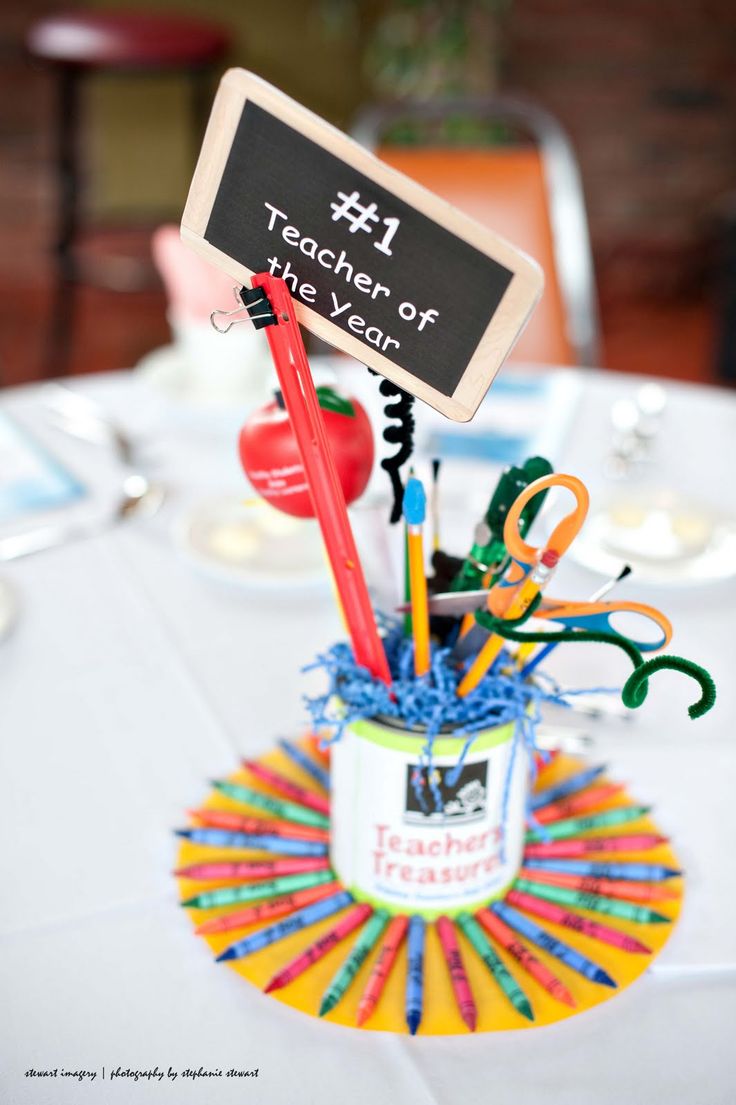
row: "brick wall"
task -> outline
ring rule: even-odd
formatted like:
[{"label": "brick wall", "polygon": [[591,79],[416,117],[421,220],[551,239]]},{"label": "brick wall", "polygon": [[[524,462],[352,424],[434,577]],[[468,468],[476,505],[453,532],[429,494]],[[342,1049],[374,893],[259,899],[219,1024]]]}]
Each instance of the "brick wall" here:
[{"label": "brick wall", "polygon": [[609,291],[666,295],[696,291],[707,274],[714,225],[725,195],[736,190],[736,4],[731,0],[695,3],[684,0],[619,0],[611,5],[570,0],[516,0],[508,14],[505,68],[506,84],[540,101],[560,119],[572,138],[580,160],[599,275]]}]

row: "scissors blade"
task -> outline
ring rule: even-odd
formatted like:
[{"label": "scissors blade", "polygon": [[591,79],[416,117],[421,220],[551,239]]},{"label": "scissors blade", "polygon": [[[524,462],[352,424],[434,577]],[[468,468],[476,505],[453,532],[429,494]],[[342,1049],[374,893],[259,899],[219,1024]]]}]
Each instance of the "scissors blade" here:
[{"label": "scissors blade", "polygon": [[[443,592],[429,597],[428,608],[430,614],[450,617],[455,616],[459,617],[483,607],[487,599],[488,590],[482,589],[473,591],[457,592]],[[405,603],[396,607],[397,612],[402,613],[411,611],[411,603]]]}]

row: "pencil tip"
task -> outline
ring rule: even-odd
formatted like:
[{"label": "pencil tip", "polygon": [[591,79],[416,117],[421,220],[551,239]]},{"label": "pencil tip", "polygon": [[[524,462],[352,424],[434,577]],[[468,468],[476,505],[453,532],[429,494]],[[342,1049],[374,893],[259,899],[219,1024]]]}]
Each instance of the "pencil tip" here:
[{"label": "pencil tip", "polygon": [[517,1008],[520,1013],[530,1021],[535,1021],[535,1016],[532,1007],[528,1000],[521,1001]]},{"label": "pencil tip", "polygon": [[611,988],[618,988],[617,982],[606,972],[603,969],[599,968],[595,975],[595,981]]},{"label": "pencil tip", "polygon": [[356,1015],[356,1023],[358,1027],[361,1027],[365,1022],[368,1019],[369,1013],[366,1009],[359,1008]]},{"label": "pencil tip", "polygon": [[174,835],[184,838],[189,838],[191,831],[190,829],[173,829]]},{"label": "pencil tip", "polygon": [[231,948],[226,948],[223,952],[218,955],[215,960],[217,962],[227,961],[231,959],[236,958]]},{"label": "pencil tip", "polygon": [[407,1023],[411,1036],[415,1036],[422,1016],[417,1012],[412,1012],[407,1015]]},{"label": "pencil tip", "polygon": [[269,993],[277,989],[281,988],[281,984],[277,976],[275,976],[265,985],[263,993]]}]

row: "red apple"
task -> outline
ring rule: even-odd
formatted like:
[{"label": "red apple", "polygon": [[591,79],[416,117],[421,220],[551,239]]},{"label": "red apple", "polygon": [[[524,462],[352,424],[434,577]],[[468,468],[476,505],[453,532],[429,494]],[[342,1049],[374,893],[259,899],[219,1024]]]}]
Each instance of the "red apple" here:
[{"label": "red apple", "polygon": [[[255,491],[277,509],[297,517],[313,517],[314,514],[296,441],[287,411],[277,399],[253,413],[240,432],[239,450],[242,466]],[[374,446],[372,428],[364,408],[355,400],[342,397],[329,387],[320,386],[316,389],[339,478],[348,505],[360,496],[368,483],[374,460]]]}]

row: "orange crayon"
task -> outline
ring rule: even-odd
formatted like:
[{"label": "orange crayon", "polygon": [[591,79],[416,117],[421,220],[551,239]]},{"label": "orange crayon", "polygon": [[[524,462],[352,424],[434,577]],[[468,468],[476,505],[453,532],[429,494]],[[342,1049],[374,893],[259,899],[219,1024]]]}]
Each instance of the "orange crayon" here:
[{"label": "orange crayon", "polygon": [[386,930],[383,943],[360,1000],[357,1012],[357,1023],[360,1027],[373,1013],[382,993],[392,969],[398,952],[408,928],[408,917],[399,914],[391,920]]},{"label": "orange crayon", "polygon": [[268,835],[324,843],[329,843],[329,830],[316,827],[306,826],[281,820],[263,819],[226,810],[216,809],[188,810],[190,817],[194,818],[203,826],[235,831],[253,835]]},{"label": "orange crayon", "polygon": [[672,899],[676,899],[680,896],[678,892],[666,886],[635,883],[628,880],[619,880],[600,877],[574,875],[551,871],[543,871],[522,868],[519,873],[519,877],[538,882],[598,895],[624,899],[644,903]]},{"label": "orange crayon", "polygon": [[595,809],[623,790],[623,784],[607,783],[591,788],[568,798],[553,802],[534,811],[534,817],[540,824],[547,824],[581,814]]},{"label": "orange crayon", "polygon": [[509,927],[487,908],[482,908],[476,914],[477,919],[492,937],[502,947],[556,1000],[574,1008],[576,1003],[573,997],[561,981],[542,963],[536,958]]}]

